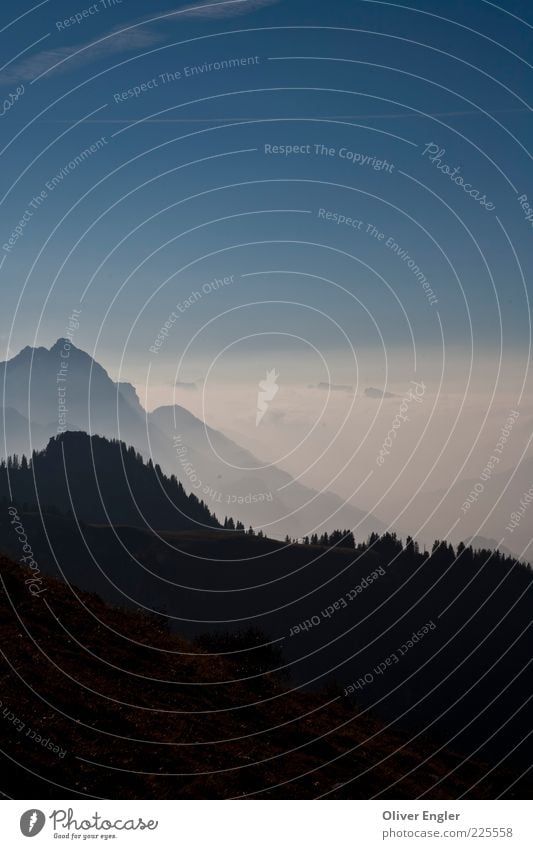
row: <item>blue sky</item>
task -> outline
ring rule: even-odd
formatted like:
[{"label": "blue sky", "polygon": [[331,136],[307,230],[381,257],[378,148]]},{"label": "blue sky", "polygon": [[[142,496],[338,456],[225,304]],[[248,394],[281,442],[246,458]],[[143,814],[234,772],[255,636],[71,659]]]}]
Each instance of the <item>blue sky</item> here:
[{"label": "blue sky", "polygon": [[[62,333],[73,308],[83,309],[76,343],[90,350],[96,345],[105,364],[115,369],[123,355],[128,378],[145,373],[150,361],[161,375],[186,352],[188,379],[200,375],[227,345],[226,358],[250,361],[256,352],[281,350],[305,363],[309,343],[349,367],[349,343],[358,351],[401,353],[413,368],[413,356],[440,358],[443,344],[450,357],[474,349],[481,356],[504,354],[524,366],[528,359],[530,313],[522,274],[530,287],[532,228],[518,199],[525,194],[533,207],[530,112],[532,19],[528,3],[461,2],[429,0],[416,6],[364,1],[257,0],[205,5],[202,10],[183,3],[144,3],[50,2],[34,6],[24,3],[2,10],[2,55],[9,59],[0,73],[1,96],[11,103],[2,116],[2,210],[2,297],[1,338],[13,351],[25,344],[49,344]],[[173,310],[179,315],[157,356],[148,349]],[[438,164],[460,174],[479,197],[470,197]],[[204,292],[202,285],[233,274],[232,284]],[[68,165],[100,138],[100,146],[75,167]],[[265,145],[295,148],[295,153],[265,153]],[[215,63],[239,59],[249,63],[218,70]],[[8,240],[27,212],[22,234],[9,246]],[[200,290],[201,296],[183,312],[177,306]],[[428,280],[425,289],[407,262]],[[37,209],[30,205],[37,194],[45,193]],[[208,66],[191,77],[185,68]],[[46,183],[63,173],[52,191]],[[360,224],[337,223],[340,215]]]}]

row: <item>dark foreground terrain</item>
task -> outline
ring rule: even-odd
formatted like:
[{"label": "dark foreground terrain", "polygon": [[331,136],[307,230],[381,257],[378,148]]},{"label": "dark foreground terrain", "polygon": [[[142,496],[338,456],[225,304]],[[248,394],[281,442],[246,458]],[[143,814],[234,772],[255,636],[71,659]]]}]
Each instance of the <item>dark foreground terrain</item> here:
[{"label": "dark foreground terrain", "polygon": [[[491,767],[476,758],[468,760],[424,735],[409,735],[343,697],[335,686],[312,690],[292,689],[290,683],[263,670],[277,658],[275,646],[248,652],[215,657],[169,631],[162,619],[107,605],[94,594],[80,592],[49,576],[44,576],[41,595],[32,597],[25,582],[35,576],[19,565],[0,557],[0,728],[3,794],[13,798],[230,798],[258,794],[260,798],[312,798],[327,794],[333,798],[496,798],[527,798],[533,789],[531,780],[507,762]],[[258,634],[248,634],[248,641],[259,643]]]}]

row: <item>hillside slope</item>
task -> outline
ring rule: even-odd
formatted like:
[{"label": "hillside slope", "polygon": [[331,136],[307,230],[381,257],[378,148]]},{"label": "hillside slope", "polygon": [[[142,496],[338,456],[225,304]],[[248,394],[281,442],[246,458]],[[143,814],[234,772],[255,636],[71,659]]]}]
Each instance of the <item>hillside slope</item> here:
[{"label": "hillside slope", "polygon": [[[227,798],[258,794],[260,798],[311,798],[330,793],[335,798],[418,798],[496,797],[512,784],[512,774],[498,768],[484,778],[487,768],[475,761],[463,764],[458,756],[444,749],[432,755],[437,747],[420,737],[412,742],[342,699],[333,690],[310,693],[291,689],[269,675],[257,675],[260,664],[244,665],[241,656],[212,657],[200,651],[197,646],[167,632],[156,619],[104,605],[97,596],[73,592],[58,580],[46,577],[44,595],[33,599],[25,584],[30,572],[0,557],[0,644],[2,648],[0,740],[4,792],[14,798]],[[522,797],[532,789],[523,778],[509,792],[509,798]]]}]

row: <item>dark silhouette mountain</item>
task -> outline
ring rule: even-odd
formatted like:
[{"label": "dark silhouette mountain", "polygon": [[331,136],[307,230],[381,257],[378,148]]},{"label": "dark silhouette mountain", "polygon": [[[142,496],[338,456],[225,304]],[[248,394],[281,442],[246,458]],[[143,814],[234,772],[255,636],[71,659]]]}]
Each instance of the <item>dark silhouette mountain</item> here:
[{"label": "dark silhouette mountain", "polygon": [[[270,673],[250,678],[263,666],[256,649],[248,654],[235,653],[239,642],[222,641],[216,650],[231,654],[213,655],[213,649],[168,633],[159,618],[108,606],[95,596],[70,590],[62,581],[46,578],[46,602],[29,594],[25,582],[33,577],[29,569],[0,558],[0,637],[7,661],[0,669],[3,715],[0,725],[0,762],[9,778],[10,797],[17,799],[56,799],[60,788],[64,798],[224,799],[257,793],[257,798],[310,799],[327,793],[336,798],[444,799],[469,798],[530,798],[532,786],[527,769],[516,783],[516,773],[506,762],[492,770],[479,756],[465,762],[452,746],[443,748],[427,734],[412,740],[397,728],[346,702],[331,687],[314,691],[295,690]],[[262,656],[276,655],[267,647]]]},{"label": "dark silhouette mountain", "polygon": [[[221,529],[151,532],[140,527],[83,524],[79,527],[73,517],[20,510],[18,515],[42,573],[60,576],[68,584],[94,592],[113,603],[162,613],[171,630],[222,651],[239,641],[243,659],[251,647],[238,636],[258,630],[281,651],[282,660],[273,659],[269,668],[302,688],[314,690],[332,682],[350,703],[369,709],[415,735],[429,733],[445,747],[451,746],[468,758],[480,758],[493,766],[505,755],[521,771],[529,760],[530,702],[533,692],[530,670],[533,645],[531,615],[533,600],[531,569],[493,551],[436,543],[431,554],[420,552],[412,539],[403,544],[394,534],[374,535],[364,544],[331,534],[327,544],[286,544],[247,533]],[[6,505],[0,511],[0,543],[2,549],[16,559],[21,558],[21,542]]]},{"label": "dark silhouette mountain", "polygon": [[[148,415],[141,405],[134,387],[129,383],[113,381],[105,369],[82,350],[60,338],[50,349],[27,347],[9,361],[0,364],[0,381],[5,382],[4,405],[11,408],[11,417],[24,417],[6,427],[6,439],[0,442],[0,456],[27,453],[45,446],[49,438],[64,430],[83,431],[132,444],[145,459],[151,458],[169,475],[174,474],[186,488],[205,500],[211,511],[236,515],[247,525],[264,526],[270,535],[282,538],[286,534],[299,537],[308,533],[330,531],[337,527],[352,527],[360,538],[375,530],[384,530],[384,525],[375,517],[362,511],[331,493],[319,493],[300,484],[276,466],[267,465],[218,431],[210,427],[179,405],[160,407]],[[60,419],[58,390],[67,410]]]},{"label": "dark silhouette mountain", "polygon": [[146,464],[138,452],[124,443],[97,436],[90,437],[82,432],[68,432],[50,440],[46,448],[39,452],[34,452],[29,463],[24,456],[20,461],[16,457],[0,464],[0,497],[11,499],[20,504],[38,505],[65,514],[74,514],[81,522],[97,524],[126,525],[174,530],[190,528],[217,527],[218,521],[194,494],[187,495],[181,483],[173,476],[168,479],[150,459]]}]

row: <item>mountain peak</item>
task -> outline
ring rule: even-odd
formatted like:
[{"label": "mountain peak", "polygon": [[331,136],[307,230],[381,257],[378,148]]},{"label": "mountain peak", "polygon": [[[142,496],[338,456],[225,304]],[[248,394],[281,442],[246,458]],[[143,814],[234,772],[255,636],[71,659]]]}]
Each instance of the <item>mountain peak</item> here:
[{"label": "mountain peak", "polygon": [[66,343],[69,347],[68,351],[73,349],[79,351],[71,340],[65,337],[59,337],[56,341],[50,348],[50,353],[58,350],[64,348]]}]

